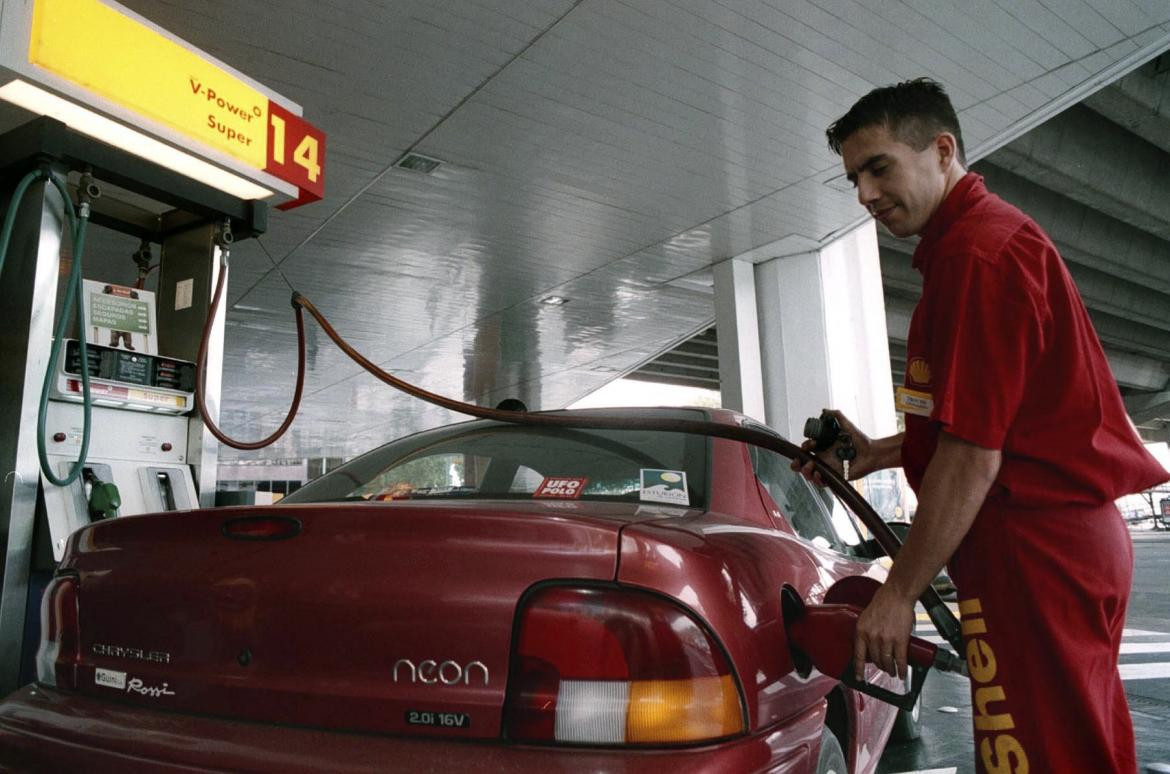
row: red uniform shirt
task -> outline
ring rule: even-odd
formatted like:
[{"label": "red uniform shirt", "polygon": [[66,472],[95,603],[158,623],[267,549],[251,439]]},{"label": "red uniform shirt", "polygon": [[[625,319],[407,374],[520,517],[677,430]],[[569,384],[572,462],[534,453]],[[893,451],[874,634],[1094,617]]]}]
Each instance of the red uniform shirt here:
[{"label": "red uniform shirt", "polygon": [[924,275],[924,292],[912,318],[907,347],[906,388],[931,396],[920,415],[907,414],[902,456],[909,482],[917,492],[941,429],[976,445],[1003,451],[1003,463],[987,503],[1013,507],[1034,508],[1068,504],[1102,504],[1129,493],[1142,491],[1170,478],[1170,474],[1144,448],[1127,415],[1103,351],[1073,281],[1053,244],[1039,226],[1017,209],[986,190],[981,176],[969,172],[953,189],[929,221],[914,255],[914,264]]}]

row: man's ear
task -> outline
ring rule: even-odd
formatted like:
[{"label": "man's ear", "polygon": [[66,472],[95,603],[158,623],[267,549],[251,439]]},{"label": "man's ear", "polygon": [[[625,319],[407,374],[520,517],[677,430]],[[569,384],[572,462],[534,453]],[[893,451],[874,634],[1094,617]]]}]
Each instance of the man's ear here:
[{"label": "man's ear", "polygon": [[936,136],[934,143],[939,156],[940,167],[944,172],[950,168],[952,162],[956,161],[957,151],[957,141],[953,134],[947,132],[943,132]]}]

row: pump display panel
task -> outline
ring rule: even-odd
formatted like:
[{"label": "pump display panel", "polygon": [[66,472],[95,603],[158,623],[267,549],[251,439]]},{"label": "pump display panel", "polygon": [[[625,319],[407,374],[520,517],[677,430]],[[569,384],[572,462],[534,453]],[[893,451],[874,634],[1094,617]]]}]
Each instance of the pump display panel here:
[{"label": "pump display panel", "polygon": [[[161,356],[146,354],[87,343],[88,367],[92,393],[99,405],[115,405],[122,408],[180,414],[190,411],[193,406],[196,372],[194,363]],[[81,358],[79,341],[66,340],[52,394],[54,398],[70,401],[81,401]]]}]

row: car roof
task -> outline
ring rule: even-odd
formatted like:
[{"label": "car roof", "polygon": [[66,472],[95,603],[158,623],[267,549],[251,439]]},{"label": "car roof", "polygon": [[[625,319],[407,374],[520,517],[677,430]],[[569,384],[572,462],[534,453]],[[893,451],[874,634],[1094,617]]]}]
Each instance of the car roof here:
[{"label": "car roof", "polygon": [[538,415],[557,415],[581,417],[598,417],[674,419],[701,420],[716,422],[720,424],[739,425],[749,419],[738,412],[729,409],[700,407],[663,407],[613,407],[553,410],[536,412],[529,412]]}]

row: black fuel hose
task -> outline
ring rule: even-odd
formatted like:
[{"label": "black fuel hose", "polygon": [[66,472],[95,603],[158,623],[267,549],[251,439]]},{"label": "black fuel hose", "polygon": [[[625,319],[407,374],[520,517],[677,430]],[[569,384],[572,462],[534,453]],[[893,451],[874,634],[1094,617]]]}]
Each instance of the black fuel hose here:
[{"label": "black fuel hose", "polygon": [[[725,438],[765,448],[805,464],[811,462],[829,489],[857,514],[888,556],[895,558],[902,543],[863,497],[830,466],[816,456],[775,434],[750,428],[699,420],[648,418],[574,416],[560,413],[510,411],[477,406],[431,392],[397,378],[370,361],[345,341],[309,299],[294,290],[291,300],[296,315],[299,347],[298,372],[293,403],[285,420],[275,433],[260,442],[244,443],[229,438],[208,418],[201,394],[205,380],[207,340],[224,285],[227,266],[224,262],[205,326],[198,363],[197,404],[209,431],[222,442],[235,448],[256,449],[271,444],[285,432],[295,416],[303,389],[305,365],[305,347],[302,309],[307,310],[333,342],[352,360],[382,382],[419,399],[452,411],[480,418],[521,425],[583,429],[607,429],[679,432]],[[961,654],[962,648],[959,622],[933,587],[929,587],[919,599],[939,633]]]}]

